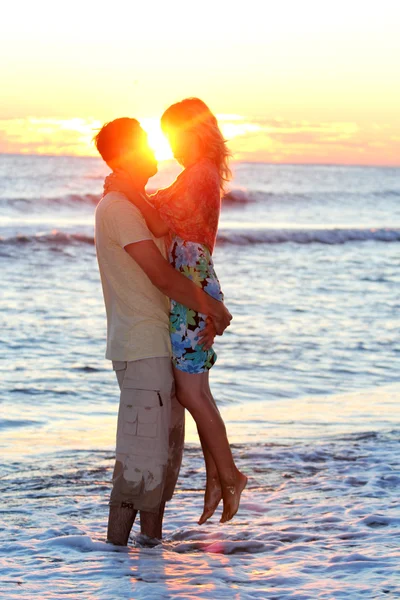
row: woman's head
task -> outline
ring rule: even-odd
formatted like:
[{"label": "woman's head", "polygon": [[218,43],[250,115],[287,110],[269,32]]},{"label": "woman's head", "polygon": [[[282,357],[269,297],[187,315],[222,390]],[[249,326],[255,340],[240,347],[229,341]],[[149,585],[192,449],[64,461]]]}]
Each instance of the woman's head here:
[{"label": "woman's head", "polygon": [[162,116],[161,121],[162,128],[169,140],[175,157],[184,167],[192,162],[204,158],[208,158],[217,166],[221,181],[221,186],[230,179],[231,173],[228,164],[230,154],[218,125],[216,118],[205,103],[197,98],[188,98],[169,107]]}]

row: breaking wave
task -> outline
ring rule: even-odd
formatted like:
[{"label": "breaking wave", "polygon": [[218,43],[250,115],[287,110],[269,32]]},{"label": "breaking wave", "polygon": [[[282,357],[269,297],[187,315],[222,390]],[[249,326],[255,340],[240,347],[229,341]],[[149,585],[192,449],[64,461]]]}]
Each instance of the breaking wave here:
[{"label": "breaking wave", "polygon": [[[101,199],[101,193],[98,194],[88,193],[82,194],[69,194],[51,197],[31,198],[24,197],[6,198],[0,199],[0,204],[10,209],[20,212],[25,212],[29,207],[29,211],[42,211],[45,207],[52,208],[64,208],[91,207],[95,207]],[[230,205],[246,204],[253,201],[245,190],[238,188],[227,192],[223,198],[223,204]],[[153,193],[157,190],[148,190],[148,193]]]},{"label": "breaking wave", "polygon": [[244,245],[263,244],[279,244],[292,242],[298,244],[309,244],[316,243],[334,245],[350,242],[372,241],[387,242],[400,242],[400,228],[323,228],[319,229],[307,228],[297,229],[269,229],[240,231],[220,231],[218,238],[218,242],[222,244]]},{"label": "breaking wave", "polygon": [[41,233],[30,235],[25,235],[21,234],[6,238],[0,238],[0,244],[7,245],[43,244],[56,245],[86,244],[93,245],[95,237],[81,233],[69,233],[58,231],[54,231],[46,233]]},{"label": "breaking wave", "polygon": [[[355,242],[373,241],[380,242],[400,242],[400,228],[309,228],[305,227],[296,229],[277,229],[273,228],[257,230],[252,229],[236,230],[222,230],[218,236],[218,245],[247,245],[264,244],[268,245],[288,243],[303,244],[323,244],[334,245]],[[70,233],[54,230],[50,232],[27,235],[18,235],[0,239],[0,244],[5,245],[33,244],[50,245],[78,245],[83,244],[94,245],[94,236],[81,233]]]},{"label": "breaking wave", "polygon": [[46,207],[76,208],[78,206],[90,206],[95,207],[100,200],[101,196],[100,194],[85,193],[87,194],[70,194],[52,197],[43,197],[35,199],[33,198],[19,197],[3,199],[0,200],[0,204],[6,206],[11,209],[24,212],[29,208],[29,211],[43,210]]}]

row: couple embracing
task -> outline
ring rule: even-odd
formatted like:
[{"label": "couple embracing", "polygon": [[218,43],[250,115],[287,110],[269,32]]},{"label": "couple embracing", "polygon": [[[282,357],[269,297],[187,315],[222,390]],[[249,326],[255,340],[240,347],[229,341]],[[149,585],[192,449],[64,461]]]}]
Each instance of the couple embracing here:
[{"label": "couple embracing", "polygon": [[171,185],[148,197],[145,191],[146,182],[157,172],[157,164],[144,131],[136,119],[120,118],[104,125],[95,138],[96,148],[113,173],[106,179],[105,194],[96,208],[95,229],[96,249],[107,316],[107,358],[112,361],[121,392],[117,428],[116,457],[110,501],[107,542],[125,546],[138,511],[140,515],[141,534],[161,540],[165,503],[172,498],[180,469],[184,440],[184,408],[190,412],[196,423],[206,464],[206,486],[201,524],[211,517],[222,498],[223,508],[221,522],[229,521],[236,514],[247,479],[237,468],[233,459],[224,424],[209,387],[209,371],[217,359],[212,346],[215,335],[222,335],[232,318],[223,301],[223,295],[213,265],[212,254],[216,239],[223,186],[229,178],[228,151],[216,119],[204,102],[196,98],[190,98],[171,106],[162,116],[161,126],[183,171]]}]

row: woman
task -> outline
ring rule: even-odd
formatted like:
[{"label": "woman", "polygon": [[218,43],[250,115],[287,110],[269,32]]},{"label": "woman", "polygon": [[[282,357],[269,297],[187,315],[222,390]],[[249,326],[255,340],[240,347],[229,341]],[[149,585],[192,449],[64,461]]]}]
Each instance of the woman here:
[{"label": "woman", "polygon": [[[228,164],[229,153],[215,117],[205,103],[196,98],[189,98],[173,105],[166,110],[161,119],[161,126],[169,141],[175,157],[184,169],[172,185],[147,198],[137,192],[133,187],[128,177],[120,174],[112,180],[112,189],[124,192],[141,211],[152,233],[158,237],[168,234],[168,253],[171,264],[205,291],[218,300],[224,299],[214,268],[212,258],[217,232],[221,200],[221,192],[230,175]],[[177,394],[180,403],[189,410],[196,423],[205,459],[207,479],[203,513],[198,524],[203,523],[212,516],[222,497],[224,506],[221,522],[229,521],[237,513],[241,494],[247,483],[247,477],[238,470],[233,459],[224,424],[209,387],[209,371],[216,361],[216,355],[213,349],[206,349],[198,344],[198,334],[206,325],[206,315],[192,311],[172,300],[170,318],[172,357]]]}]

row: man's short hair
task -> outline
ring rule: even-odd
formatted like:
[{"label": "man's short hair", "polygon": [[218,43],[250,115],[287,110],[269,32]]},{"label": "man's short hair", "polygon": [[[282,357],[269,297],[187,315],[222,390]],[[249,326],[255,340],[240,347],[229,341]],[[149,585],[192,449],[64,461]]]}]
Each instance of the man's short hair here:
[{"label": "man's short hair", "polygon": [[139,122],[135,119],[125,117],[116,119],[103,125],[103,126],[93,139],[97,149],[104,161],[107,163],[120,157],[128,148],[135,149],[142,138],[143,132]]}]

